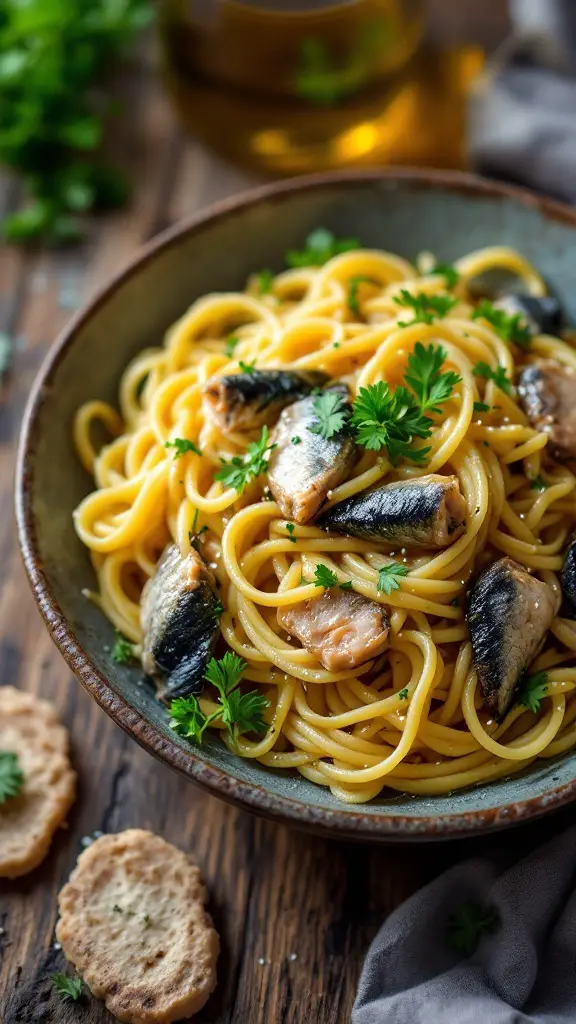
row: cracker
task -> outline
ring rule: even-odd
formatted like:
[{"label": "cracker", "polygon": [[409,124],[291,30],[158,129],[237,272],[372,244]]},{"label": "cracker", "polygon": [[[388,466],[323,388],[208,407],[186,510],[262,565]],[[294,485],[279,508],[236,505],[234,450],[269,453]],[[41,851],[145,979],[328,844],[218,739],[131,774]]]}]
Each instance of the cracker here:
[{"label": "cracker", "polygon": [[14,878],[30,872],[42,862],[47,854],[54,834],[64,821],[74,801],[76,790],[76,775],[68,759],[69,741],[68,734],[50,703],[31,694],[5,685],[0,690],[0,750],[17,753],[25,784],[18,796],[9,799],[0,806],[0,877]]},{"label": "cracker", "polygon": [[199,871],[182,852],[161,838],[145,830],[132,829],[99,838],[81,854],[69,881],[59,894],[60,917],[56,934],[64,952],[95,996],[104,1000],[108,1009],[121,1021],[131,1024],[164,1024],[190,1017],[203,1007],[216,984],[216,962],[219,950],[219,938],[205,909],[206,893]]}]

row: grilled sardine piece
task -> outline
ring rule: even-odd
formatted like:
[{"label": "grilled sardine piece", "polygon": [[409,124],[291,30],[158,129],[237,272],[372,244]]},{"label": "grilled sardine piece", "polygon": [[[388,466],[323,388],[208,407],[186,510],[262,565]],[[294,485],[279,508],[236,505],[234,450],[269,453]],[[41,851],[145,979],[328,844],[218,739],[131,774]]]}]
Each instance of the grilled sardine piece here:
[{"label": "grilled sardine piece", "polygon": [[329,379],[325,373],[318,371],[298,371],[279,369],[259,370],[255,369],[248,372],[211,378],[206,384],[203,391],[210,414],[223,431],[244,431],[274,423],[282,409],[291,403],[308,395],[315,389],[323,387]]},{"label": "grilled sardine piece", "polygon": [[283,411],[271,439],[277,445],[271,452],[268,467],[268,477],[270,489],[284,516],[299,524],[304,524],[313,517],[326,499],[328,492],[346,479],[356,459],[356,445],[350,429],[346,426],[331,438],[327,439],[309,429],[316,421],[313,395],[291,405]]},{"label": "grilled sardine piece", "polygon": [[540,334],[552,335],[558,337],[565,325],[565,316],[561,304],[555,295],[535,296],[524,293],[507,292],[499,296],[494,303],[496,307],[503,310],[509,315],[520,315],[522,322],[528,329],[533,336]]},{"label": "grilled sardine piece", "polygon": [[558,457],[576,458],[576,373],[568,367],[551,360],[539,360],[524,367],[518,378],[517,387],[521,405],[533,427],[549,435],[552,448],[557,450]]},{"label": "grilled sardine piece", "polygon": [[157,681],[160,699],[168,700],[200,692],[203,686],[203,675],[207,662],[213,655],[219,633],[215,578],[200,556],[194,549],[183,559],[176,545],[170,544],[165,550],[158,564],[155,575],[144,586],[141,603],[141,623],[144,635],[142,663],[145,672]]},{"label": "grilled sardine piece", "polygon": [[576,536],[573,536],[566,551],[562,569],[561,580],[562,589],[565,601],[564,602],[565,607],[561,613],[568,617],[576,620]]},{"label": "grilled sardine piece", "polygon": [[375,490],[350,497],[332,507],[319,517],[318,525],[326,529],[369,540],[382,541],[409,547],[445,548],[465,532],[466,504],[460,491],[457,477],[431,474],[419,478],[387,484]]},{"label": "grilled sardine piece", "polygon": [[383,606],[351,591],[331,588],[320,597],[279,609],[277,615],[279,624],[290,634],[296,636],[307,650],[320,660],[326,671],[337,672],[354,668],[381,654],[386,647],[389,630],[387,614]]},{"label": "grilled sardine piece", "polygon": [[511,704],[521,675],[535,657],[545,638],[555,613],[555,600],[551,589],[510,558],[502,558],[481,573],[472,589],[467,617],[478,676],[485,703],[497,720],[502,720]]}]

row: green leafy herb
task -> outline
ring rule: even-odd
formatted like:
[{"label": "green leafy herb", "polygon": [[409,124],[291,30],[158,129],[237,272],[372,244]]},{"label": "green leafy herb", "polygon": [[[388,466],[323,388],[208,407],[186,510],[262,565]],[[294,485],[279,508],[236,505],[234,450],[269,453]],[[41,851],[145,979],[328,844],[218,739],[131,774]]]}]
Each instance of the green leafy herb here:
[{"label": "green leafy herb", "polygon": [[364,275],[355,275],[349,279],[348,286],[348,294],[347,301],[350,311],[356,316],[360,316],[359,297],[359,285],[363,283],[377,284],[374,280],[368,276]]},{"label": "green leafy herb", "polygon": [[258,273],[257,278],[258,293],[261,295],[271,293],[275,276],[273,271],[269,269],[264,269]]},{"label": "green leafy herb", "polygon": [[499,364],[495,371],[485,362],[480,361],[473,367],[473,375],[492,381],[503,391],[510,396],[512,383],[506,372],[505,367]]},{"label": "green leafy herb", "polygon": [[224,354],[229,358],[233,358],[235,348],[241,339],[237,335],[232,335],[228,337],[225,343]]},{"label": "green leafy herb", "polygon": [[116,639],[111,651],[111,656],[114,661],[119,664],[128,664],[135,660],[134,650],[133,646],[119,630],[115,630]]},{"label": "green leafy herb", "polygon": [[430,273],[444,276],[447,288],[451,289],[455,287],[461,277],[453,264],[447,263],[437,262]]},{"label": "green leafy herb", "polygon": [[352,590],[353,588],[353,582],[354,581],[350,580],[348,581],[344,581],[346,582],[340,584],[340,589],[347,590]]},{"label": "green leafy herb", "polygon": [[326,439],[330,439],[341,430],[350,415],[348,404],[342,394],[337,391],[325,391],[314,399],[313,404],[314,412],[317,418],[307,429],[313,433],[321,436]]},{"label": "green leafy herb", "polygon": [[196,445],[188,439],[182,438],[176,438],[172,441],[166,441],[164,447],[166,448],[175,450],[173,458],[175,460],[188,453],[193,453],[198,455],[202,454]]},{"label": "green leafy herb", "polygon": [[540,475],[538,475],[531,481],[530,485],[530,489],[533,490],[542,491],[546,489],[548,485],[544,481]]},{"label": "green leafy herb", "polygon": [[296,543],[297,539],[293,536],[295,528],[294,523],[286,523],[285,528],[289,535],[289,538],[292,543]]},{"label": "green leafy herb", "polygon": [[510,315],[495,306],[490,301],[483,299],[471,315],[474,320],[482,318],[488,321],[500,337],[507,342],[513,342],[521,348],[527,350],[530,346],[532,338],[529,328],[523,322],[521,314]]},{"label": "green leafy herb", "polygon": [[360,248],[359,240],[350,238],[344,239],[337,239],[328,229],[318,228],[307,236],[304,250],[290,250],[286,252],[285,257],[288,266],[294,268],[312,266],[321,266],[338,254]]},{"label": "green leafy herb", "polygon": [[82,995],[83,991],[83,981],[78,977],[73,978],[63,973],[56,972],[52,975],[51,980],[53,986],[58,995],[64,1000],[78,1001]]},{"label": "green leafy herb", "polygon": [[453,371],[440,372],[448,354],[444,348],[431,344],[427,347],[417,341],[412,354],[408,358],[408,371],[404,376],[405,382],[412,388],[418,399],[422,412],[430,412],[434,414],[441,414],[439,403],[445,402],[450,396],[455,386],[461,381],[461,377]]},{"label": "green leafy herb", "polygon": [[256,691],[243,694],[238,688],[242,675],[246,668],[246,664],[236,653],[227,652],[221,660],[211,659],[206,669],[205,678],[218,690],[221,709],[218,713],[229,732],[234,746],[236,746],[240,735],[246,732],[264,732],[267,727],[263,716],[265,711],[269,706],[269,701]]},{"label": "green leafy herb", "polygon": [[241,372],[249,374],[255,369],[256,363],[255,359],[249,363],[240,360],[239,365]]},{"label": "green leafy herb", "polygon": [[490,411],[491,406],[483,402],[476,402],[476,400],[473,404],[473,408],[475,412],[481,413]]},{"label": "green leafy herb", "polygon": [[8,799],[18,796],[22,789],[24,784],[24,775],[19,765],[18,755],[13,752],[0,751],[0,806],[4,804]]},{"label": "green leafy herb", "polygon": [[341,347],[341,343],[339,342],[334,342],[332,346],[333,349],[338,349]]},{"label": "green leafy herb", "polygon": [[249,444],[246,453],[242,456],[234,456],[229,462],[221,459],[222,467],[215,475],[215,479],[223,482],[225,486],[234,488],[241,495],[249,482],[262,473],[266,471],[268,461],[267,454],[277,445],[268,443],[268,427],[264,426],[259,440]]},{"label": "green leafy herb", "polygon": [[301,437],[299,436],[295,436],[291,438],[291,441],[292,445],[297,445],[301,443]]},{"label": "green leafy herb", "polygon": [[394,297],[394,302],[400,306],[412,309],[414,313],[413,319],[408,322],[399,322],[399,327],[406,327],[419,322],[429,325],[436,319],[444,318],[451,309],[457,304],[457,300],[448,296],[429,295],[421,294],[413,295],[406,289],[402,289],[400,297]]},{"label": "green leafy herb", "polygon": [[313,582],[317,586],[327,588],[338,587],[338,576],[325,565],[321,563],[316,565]]},{"label": "green leafy herb", "polygon": [[398,692],[397,696],[398,696],[400,700],[406,700],[408,697],[408,687],[404,688]]},{"label": "green leafy herb", "polygon": [[220,617],[225,610],[224,606],[218,598],[213,610],[213,613],[216,618],[220,618]]},{"label": "green leafy herb", "polygon": [[415,438],[428,438],[431,434],[432,420],[422,414],[421,408],[412,394],[405,387],[399,387],[392,391],[386,382],[381,381],[366,388],[361,388],[353,407],[353,414],[350,422],[355,428],[358,442],[368,449],[377,451],[386,446],[391,463],[395,463],[401,458],[407,458],[419,464],[423,462],[430,450],[430,446],[414,450],[411,446]]},{"label": "green leafy herb", "polygon": [[120,173],[103,165],[95,153],[100,147],[105,119],[112,111],[112,103],[104,101],[99,86],[111,67],[114,57],[125,49],[130,40],[152,17],[153,5],[147,0],[124,0],[120,3],[101,0],[74,5],[70,0],[4,0],[0,20],[0,86],[3,104],[0,115],[0,161],[20,176],[29,195],[29,204],[4,220],[3,229],[6,239],[21,242],[40,239],[53,243],[75,242],[82,235],[81,214],[123,204],[127,195],[127,185]]},{"label": "green leafy herb", "polygon": [[399,578],[408,576],[408,567],[396,562],[394,562],[380,568],[378,577],[377,590],[389,595],[395,590],[399,589]]},{"label": "green leafy herb", "polygon": [[474,952],[482,935],[496,933],[501,923],[497,910],[490,906],[483,906],[473,901],[467,901],[460,906],[448,919],[446,931],[446,943],[449,948],[468,957]]},{"label": "green leafy herb", "polygon": [[169,710],[170,716],[169,727],[185,738],[191,738],[201,744],[204,732],[215,716],[208,717],[203,714],[196,696],[191,695],[184,698],[177,698],[171,702]]},{"label": "green leafy herb", "polygon": [[540,704],[548,689],[548,681],[546,672],[542,671],[532,675],[523,674],[520,680],[520,689],[517,703],[526,707],[533,713],[537,713],[540,709]]}]

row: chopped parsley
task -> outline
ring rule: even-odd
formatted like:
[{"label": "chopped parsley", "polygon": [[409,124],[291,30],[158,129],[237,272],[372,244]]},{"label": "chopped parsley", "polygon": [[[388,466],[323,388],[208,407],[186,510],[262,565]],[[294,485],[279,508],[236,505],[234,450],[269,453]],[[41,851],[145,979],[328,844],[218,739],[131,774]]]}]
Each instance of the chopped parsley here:
[{"label": "chopped parsley", "polygon": [[179,698],[171,702],[170,709],[171,718],[170,727],[186,738],[191,738],[200,743],[206,729],[213,721],[220,719],[230,735],[233,745],[237,746],[240,735],[246,732],[264,732],[267,727],[263,716],[265,711],[269,706],[269,701],[256,690],[244,695],[238,687],[247,665],[236,653],[228,651],[221,659],[210,659],[203,677],[218,690],[218,710],[208,716],[203,713],[196,697]]},{"label": "chopped parsley", "polygon": [[541,700],[545,697],[548,687],[548,681],[546,672],[542,671],[529,676],[525,672],[520,680],[520,689],[517,704],[522,705],[529,709],[532,713],[537,713],[540,709]]},{"label": "chopped parsley", "polygon": [[202,454],[196,445],[188,439],[180,438],[176,438],[172,441],[166,441],[164,447],[166,448],[175,450],[173,458],[175,460],[188,453],[193,453],[198,455]]},{"label": "chopped parsley", "polygon": [[347,302],[349,310],[356,316],[360,316],[359,297],[359,285],[363,283],[377,284],[374,280],[368,276],[364,275],[355,275],[349,279],[348,286],[348,291]]},{"label": "chopped parsley", "polygon": [[286,523],[285,528],[289,535],[289,539],[292,543],[296,543],[297,539],[293,536],[295,528],[294,523]]},{"label": "chopped parsley", "polygon": [[239,365],[241,372],[249,374],[255,369],[256,363],[255,359],[249,363],[240,360]]},{"label": "chopped parsley", "polygon": [[292,268],[315,266],[322,266],[336,255],[360,248],[359,240],[353,238],[337,239],[331,231],[323,228],[318,228],[307,236],[304,250],[288,250],[285,255],[286,264]]},{"label": "chopped parsley", "polygon": [[473,901],[466,901],[448,918],[445,937],[447,946],[455,952],[468,956],[473,954],[483,934],[493,934],[499,929],[501,922],[497,911],[494,907],[482,905]]},{"label": "chopped parsley", "polygon": [[325,565],[319,562],[316,567],[313,581],[316,586],[327,588],[338,587],[338,576]]},{"label": "chopped parsley", "polygon": [[128,664],[135,660],[134,647],[119,630],[115,630],[115,635],[116,639],[111,651],[111,656],[114,661],[119,664]]},{"label": "chopped parsley", "polygon": [[0,751],[0,807],[9,799],[19,795],[24,785],[24,775],[20,767],[18,755],[13,752]]},{"label": "chopped parsley", "polygon": [[340,392],[327,390],[315,398],[313,402],[313,407],[316,419],[307,429],[325,439],[330,439],[341,430],[350,414],[348,403]]},{"label": "chopped parsley", "polygon": [[473,374],[478,377],[493,381],[502,391],[509,395],[511,394],[512,383],[506,372],[505,367],[499,364],[494,371],[487,363],[480,361],[473,367]]},{"label": "chopped parsley", "polygon": [[237,345],[241,339],[236,335],[232,335],[227,338],[225,343],[224,354],[229,358],[233,358],[234,352]]},{"label": "chopped parsley", "polygon": [[249,482],[262,473],[266,471],[268,462],[267,455],[277,444],[269,444],[268,430],[267,426],[263,426],[259,440],[250,443],[244,455],[240,456],[235,456],[229,461],[221,459],[221,468],[215,473],[215,479],[221,481],[228,487],[234,488],[238,494],[242,494]]},{"label": "chopped parsley", "polygon": [[259,295],[262,295],[271,293],[275,276],[273,271],[269,269],[262,269],[257,276],[257,286]]},{"label": "chopped parsley", "polygon": [[399,691],[397,695],[400,700],[406,700],[408,697],[408,687],[406,687]]},{"label": "chopped parsley", "polygon": [[63,1000],[78,1001],[82,995],[83,991],[83,981],[78,977],[73,978],[63,973],[56,972],[51,977],[51,981],[54,988],[57,993]]},{"label": "chopped parsley", "polygon": [[225,610],[224,606],[220,600],[221,599],[217,599],[216,603],[213,610],[214,617],[219,619]]},{"label": "chopped parsley", "polygon": [[503,310],[498,308],[485,298],[479,304],[472,314],[473,319],[484,319],[488,321],[500,337],[505,341],[514,343],[524,350],[529,349],[532,339],[530,329],[523,323],[523,319],[520,313],[509,315]]},{"label": "chopped parsley", "polygon": [[491,406],[483,402],[476,402],[476,400],[473,404],[473,408],[475,412],[480,413],[486,412],[490,411]]},{"label": "chopped parsley", "polygon": [[293,445],[297,445],[302,442],[301,441],[301,437],[296,435],[297,436],[292,437],[291,440],[291,444]]},{"label": "chopped parsley", "polygon": [[542,477],[538,475],[531,481],[530,486],[531,490],[543,491],[547,488],[547,484],[544,481]]},{"label": "chopped parsley", "polygon": [[406,577],[409,571],[408,567],[396,562],[394,562],[379,569],[377,586],[377,590],[389,595],[395,590],[399,589],[399,578]]},{"label": "chopped parsley", "polygon": [[452,263],[437,262],[434,266],[431,271],[432,274],[438,274],[444,276],[447,288],[450,289],[454,288],[460,279],[460,275]]},{"label": "chopped parsley", "polygon": [[436,319],[444,318],[451,309],[457,304],[457,300],[448,296],[427,295],[423,294],[413,295],[406,289],[402,289],[400,297],[394,297],[394,302],[398,305],[412,310],[414,314],[413,320],[406,322],[399,321],[399,327],[407,327],[419,322],[429,325]]}]

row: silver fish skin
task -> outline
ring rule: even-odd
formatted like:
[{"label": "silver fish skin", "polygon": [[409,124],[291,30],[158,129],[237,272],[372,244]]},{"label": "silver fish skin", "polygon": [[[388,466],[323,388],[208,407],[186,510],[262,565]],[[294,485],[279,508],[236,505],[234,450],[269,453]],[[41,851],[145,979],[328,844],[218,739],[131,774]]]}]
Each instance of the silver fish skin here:
[{"label": "silver fish skin", "polygon": [[330,588],[321,597],[278,609],[277,618],[280,625],[290,634],[296,636],[307,650],[318,658],[327,671],[336,672],[352,669],[380,655],[386,647],[389,630],[387,611],[383,606],[352,591]]},{"label": "silver fish skin", "polygon": [[517,387],[520,403],[533,427],[549,435],[552,453],[560,458],[576,459],[576,372],[551,359],[542,359],[525,366],[520,372],[517,383]]},{"label": "silver fish skin", "polygon": [[[314,410],[314,397],[310,396],[291,405],[283,411],[271,439],[276,445],[271,453],[268,465],[268,479],[271,492],[278,503],[283,515],[300,525],[307,523],[326,500],[328,493],[346,479],[356,460],[357,449],[351,430],[346,426],[331,438],[327,439],[309,429],[317,422]],[[293,438],[299,438],[298,443],[293,443]]]},{"label": "silver fish skin", "polygon": [[472,589],[467,616],[476,669],[485,704],[499,722],[503,719],[513,701],[520,678],[542,646],[555,614],[555,600],[553,592],[547,585],[531,575],[524,567],[509,558],[502,558],[483,571],[476,580]]},{"label": "silver fish skin", "polygon": [[350,497],[328,509],[317,521],[317,525],[325,529],[365,539],[411,547],[443,548],[448,546],[466,531],[466,508],[457,477],[430,474],[422,477],[387,484],[374,490]]},{"label": "silver fish skin", "polygon": [[566,551],[563,563],[561,578],[561,584],[564,597],[564,604],[562,610],[562,615],[572,619],[576,619],[576,536],[573,536]]},{"label": "silver fish skin", "polygon": [[258,370],[212,378],[205,385],[203,391],[209,414],[223,431],[245,431],[274,423],[282,409],[288,405],[310,394],[314,389],[324,387],[329,379],[328,375],[320,371],[299,371],[279,368]]},{"label": "silver fish skin", "polygon": [[183,559],[176,544],[170,544],[164,551],[154,575],[144,586],[141,603],[141,624],[144,636],[142,663],[145,672],[156,680],[160,699],[169,700],[199,693],[203,687],[203,676],[207,663],[213,655],[220,631],[218,616],[215,578],[198,553],[193,548]]}]

